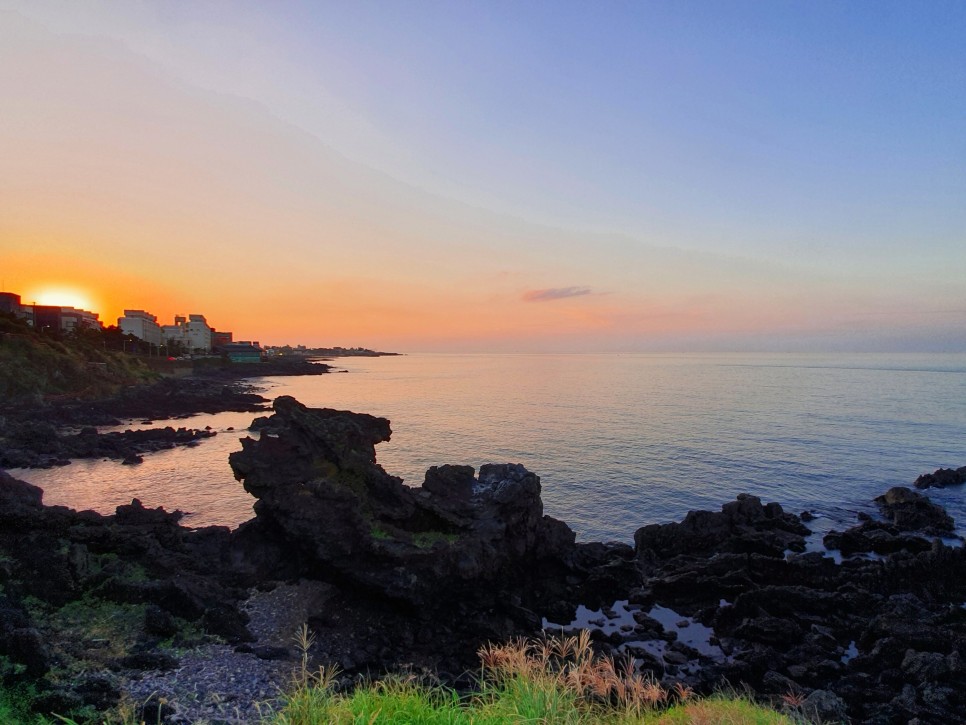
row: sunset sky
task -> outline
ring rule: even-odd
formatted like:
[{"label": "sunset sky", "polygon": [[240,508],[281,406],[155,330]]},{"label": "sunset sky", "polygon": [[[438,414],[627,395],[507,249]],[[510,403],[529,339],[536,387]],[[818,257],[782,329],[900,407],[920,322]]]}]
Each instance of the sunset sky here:
[{"label": "sunset sky", "polygon": [[926,2],[610,2],[406,1],[274,2],[0,0],[0,282],[28,302],[88,305],[112,324],[125,307],[147,309],[168,324],[174,314],[200,313],[238,339],[420,351],[966,350],[966,2]]}]

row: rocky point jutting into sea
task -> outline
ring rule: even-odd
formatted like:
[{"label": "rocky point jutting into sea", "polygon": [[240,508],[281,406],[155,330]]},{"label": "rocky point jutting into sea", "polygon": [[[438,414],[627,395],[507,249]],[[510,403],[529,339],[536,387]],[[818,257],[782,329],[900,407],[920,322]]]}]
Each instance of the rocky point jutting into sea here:
[{"label": "rocky point jutting into sea", "polygon": [[[254,718],[253,702],[270,699],[292,665],[292,631],[305,621],[314,633],[313,660],[342,667],[344,679],[403,668],[427,671],[456,686],[471,687],[477,648],[484,642],[586,625],[600,651],[629,653],[640,671],[705,692],[725,684],[750,687],[759,697],[795,696],[820,719],[863,722],[946,722],[966,716],[966,697],[959,686],[966,644],[966,552],[946,511],[912,488],[894,487],[875,500],[882,515],[825,536],[824,546],[843,555],[840,563],[810,546],[807,520],[746,494],[714,511],[692,511],[679,523],[644,526],[634,534],[634,544],[578,543],[568,524],[544,515],[539,477],[518,464],[431,467],[420,488],[407,487],[376,463],[375,445],[390,438],[389,420],[359,413],[309,408],[283,395],[229,460],[236,477],[256,499],[254,518],[238,527],[184,528],[179,513],[145,508],[136,500],[108,516],[42,504],[42,490],[0,472],[0,671],[6,684],[30,682],[42,693],[36,705],[48,713],[107,708],[125,695],[160,708],[166,722],[191,722],[203,717]],[[966,467],[920,476],[916,488],[962,485]]]}]

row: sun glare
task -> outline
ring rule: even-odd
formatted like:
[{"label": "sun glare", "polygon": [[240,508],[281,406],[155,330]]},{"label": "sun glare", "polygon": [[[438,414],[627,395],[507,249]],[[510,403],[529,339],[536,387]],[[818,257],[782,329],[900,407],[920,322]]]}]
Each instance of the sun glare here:
[{"label": "sun glare", "polygon": [[31,304],[70,307],[96,312],[95,304],[91,295],[82,290],[66,287],[46,287],[36,291],[33,295],[26,295],[22,301],[27,304]]}]

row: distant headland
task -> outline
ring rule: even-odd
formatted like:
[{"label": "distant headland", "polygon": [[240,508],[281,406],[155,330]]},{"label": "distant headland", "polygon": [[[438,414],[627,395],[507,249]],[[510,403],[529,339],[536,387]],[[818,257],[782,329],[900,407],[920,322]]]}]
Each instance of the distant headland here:
[{"label": "distant headland", "polygon": [[275,354],[285,356],[322,357],[326,358],[345,357],[366,357],[397,356],[403,353],[378,351],[360,347],[347,348],[343,347],[320,347],[310,348],[303,345],[285,345],[272,347]]}]

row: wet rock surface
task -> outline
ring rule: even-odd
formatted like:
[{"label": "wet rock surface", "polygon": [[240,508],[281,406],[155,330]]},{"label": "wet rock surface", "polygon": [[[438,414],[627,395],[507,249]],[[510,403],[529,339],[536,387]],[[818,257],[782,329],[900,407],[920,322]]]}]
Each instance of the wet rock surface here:
[{"label": "wet rock surface", "polygon": [[948,535],[954,530],[954,522],[941,506],[932,503],[928,498],[905,487],[893,487],[884,494],[874,499],[889,523],[899,531],[904,532],[912,531],[932,536],[941,536]]},{"label": "wet rock surface", "polygon": [[823,538],[826,548],[840,551],[844,555],[869,552],[884,555],[900,552],[920,553],[931,550],[933,538],[953,537],[954,521],[941,506],[933,503],[925,496],[905,487],[894,487],[874,499],[882,514],[882,520],[865,519],[858,525],[843,532],[831,531]]},{"label": "wet rock surface", "polygon": [[74,459],[108,458],[118,460],[127,465],[135,465],[143,461],[143,455],[180,446],[196,445],[201,441],[217,434],[213,431],[169,426],[159,428],[99,433],[94,427],[87,427],[76,433],[64,434],[49,426],[21,425],[8,435],[0,452],[0,468],[46,468],[68,464]]},{"label": "wet rock surface", "polygon": [[[829,548],[840,548],[843,555],[877,550],[882,558],[852,558],[838,565],[820,553],[799,553],[803,548],[795,539],[783,539],[788,549],[780,553],[781,539],[756,550],[751,543],[760,543],[762,530],[798,532],[794,519],[747,496],[723,507],[721,514],[690,514],[683,523],[641,529],[635,538],[646,581],[638,600],[659,603],[711,625],[723,656],[709,659],[687,678],[696,689],[708,689],[716,678],[751,686],[759,695],[802,695],[805,714],[834,721],[895,722],[918,718],[920,722],[949,722],[966,714],[966,698],[947,686],[966,645],[966,611],[959,605],[966,600],[966,549],[946,545],[937,536],[952,537],[953,522],[942,509],[908,488],[894,488],[876,500],[886,521],[865,521],[843,533],[832,532],[824,539]],[[684,543],[667,544],[677,534]]]},{"label": "wet rock surface", "polygon": [[918,477],[914,483],[915,488],[920,489],[924,489],[932,487],[937,488],[942,488],[961,485],[966,482],[966,465],[957,469],[941,468],[932,473],[924,474]]},{"label": "wet rock surface", "polygon": [[758,497],[742,494],[733,502],[725,504],[719,513],[704,511],[691,511],[681,523],[645,526],[635,533],[635,545],[638,557],[643,560],[659,560],[684,554],[695,555],[712,553],[759,554],[764,556],[783,557],[786,549],[805,551],[804,537],[810,533],[797,516],[785,512],[778,503],[763,505]]},{"label": "wet rock surface", "polygon": [[825,537],[845,557],[840,564],[819,552],[806,553],[807,526],[780,506],[744,494],[715,512],[692,512],[680,523],[642,527],[633,545],[576,542],[568,526],[543,514],[539,477],[517,464],[433,467],[420,488],[408,488],[376,464],[375,445],[392,435],[387,420],[343,411],[307,408],[291,398],[279,398],[257,441],[250,440],[230,459],[233,470],[257,500],[255,518],[237,529],[184,529],[176,512],[145,508],[136,501],[110,516],[43,506],[40,489],[0,473],[0,652],[3,681],[38,684],[47,712],[108,707],[123,695],[163,694],[166,723],[218,718],[243,722],[290,676],[299,656],[293,633],[304,622],[316,639],[309,652],[313,664],[339,665],[347,680],[405,667],[433,672],[449,684],[468,684],[482,642],[587,627],[599,651],[631,654],[642,672],[707,693],[726,682],[766,698],[792,697],[806,715],[833,721],[939,723],[966,717],[966,698],[958,686],[966,651],[966,549],[951,545],[953,522],[940,507],[910,489],[892,489],[877,500],[882,517]]}]

